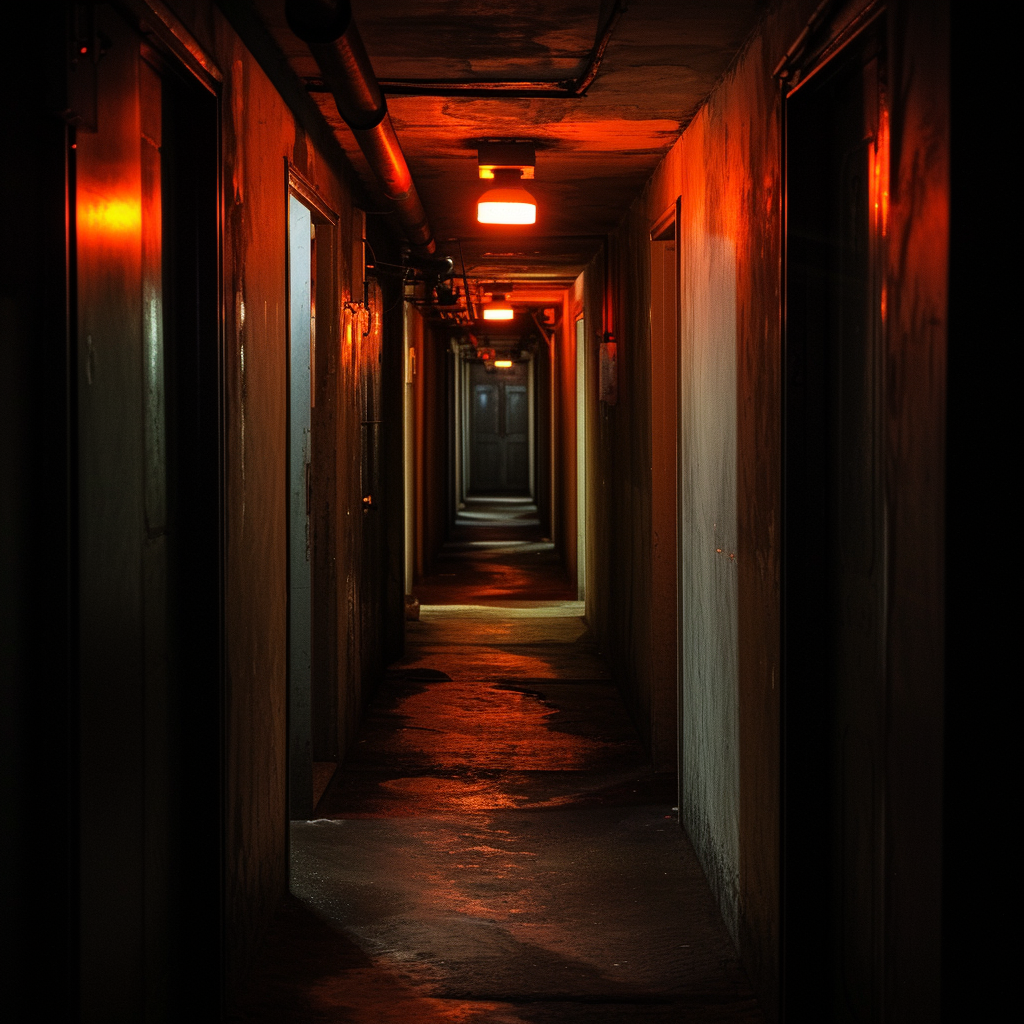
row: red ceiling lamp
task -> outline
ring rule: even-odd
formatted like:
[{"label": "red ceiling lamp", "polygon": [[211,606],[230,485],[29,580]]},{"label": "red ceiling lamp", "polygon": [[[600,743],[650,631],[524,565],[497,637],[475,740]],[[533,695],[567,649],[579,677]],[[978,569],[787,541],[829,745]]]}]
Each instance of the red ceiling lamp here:
[{"label": "red ceiling lamp", "polygon": [[534,178],[535,162],[535,148],[532,143],[512,142],[492,142],[481,144],[478,149],[479,178],[486,180],[494,180],[495,186],[480,195],[477,206],[477,219],[482,224],[527,225],[536,223],[536,200],[521,184],[521,180]]},{"label": "red ceiling lamp", "polygon": [[483,306],[483,319],[491,321],[511,321],[514,317],[514,311],[512,306],[507,302],[504,294],[498,293],[492,294],[492,300]]}]

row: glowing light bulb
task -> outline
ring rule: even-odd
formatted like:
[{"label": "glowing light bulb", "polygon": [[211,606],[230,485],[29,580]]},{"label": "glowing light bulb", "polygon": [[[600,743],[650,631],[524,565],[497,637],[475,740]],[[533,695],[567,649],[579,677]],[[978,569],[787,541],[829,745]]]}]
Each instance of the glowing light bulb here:
[{"label": "glowing light bulb", "polygon": [[505,168],[494,171],[494,176],[497,187],[490,189],[483,193],[478,201],[478,222],[490,224],[532,224],[536,222],[536,199],[519,184],[522,170]]},{"label": "glowing light bulb", "polygon": [[514,312],[511,307],[505,308],[484,307],[484,319],[491,321],[507,321],[514,319]]},{"label": "glowing light bulb", "polygon": [[478,222],[488,224],[524,225],[536,223],[536,203],[532,196],[523,189],[494,189],[483,194],[478,203]]},{"label": "glowing light bulb", "polygon": [[485,320],[496,321],[508,321],[514,319],[514,313],[513,309],[509,303],[505,301],[505,294],[492,294],[492,300],[484,305],[483,310],[483,316]]}]

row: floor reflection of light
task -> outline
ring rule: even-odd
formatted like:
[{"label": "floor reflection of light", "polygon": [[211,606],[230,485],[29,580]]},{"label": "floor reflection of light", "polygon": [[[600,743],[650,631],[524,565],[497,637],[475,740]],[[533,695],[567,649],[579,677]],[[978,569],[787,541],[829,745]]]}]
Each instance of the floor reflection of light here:
[{"label": "floor reflection of light", "polygon": [[453,813],[477,812],[520,807],[524,801],[517,799],[514,794],[504,792],[492,782],[484,780],[471,781],[432,777],[413,777],[387,780],[381,783],[381,787],[392,794],[416,802],[421,812],[424,804],[437,810],[445,809]]},{"label": "floor reflection of light", "polygon": [[[523,848],[523,838],[511,836],[508,830],[495,827],[494,819],[481,816],[468,831],[463,825],[457,832],[447,828],[425,830],[420,837],[431,850],[460,859],[451,861],[449,870],[430,870],[425,879],[431,902],[442,903],[453,911],[475,918],[506,924],[511,916],[535,913],[541,909],[535,890],[534,879],[537,851]],[[498,891],[489,891],[488,886],[495,879],[503,883]]]},{"label": "floor reflection of light", "polygon": [[[381,1024],[475,1024],[481,1020],[480,1014],[501,1010],[499,1003],[480,1001],[463,1001],[425,996],[410,986],[410,981],[376,965],[370,967],[352,968],[308,988],[307,994],[312,1007],[319,1013],[332,1013],[331,1019],[369,1021]],[[345,1015],[336,1018],[338,1011]]]},{"label": "floor reflection of light", "polygon": [[[585,601],[529,601],[522,600],[499,606],[467,604],[420,605],[421,621],[442,621],[452,617],[495,620],[529,618],[581,618],[585,611]],[[578,628],[578,637],[587,631],[582,619]]]}]

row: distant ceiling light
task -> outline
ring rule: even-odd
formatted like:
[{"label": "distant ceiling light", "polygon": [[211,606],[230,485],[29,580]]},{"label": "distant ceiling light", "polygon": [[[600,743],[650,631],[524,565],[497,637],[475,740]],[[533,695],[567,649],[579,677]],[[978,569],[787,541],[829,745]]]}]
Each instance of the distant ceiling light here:
[{"label": "distant ceiling light", "polygon": [[511,305],[505,301],[505,296],[502,294],[496,294],[492,296],[492,301],[483,306],[483,315],[485,320],[498,321],[505,321],[512,320],[514,316],[514,311]]},{"label": "distant ceiling light", "polygon": [[513,361],[509,359],[496,359],[494,363],[495,368],[505,369],[513,367]]}]

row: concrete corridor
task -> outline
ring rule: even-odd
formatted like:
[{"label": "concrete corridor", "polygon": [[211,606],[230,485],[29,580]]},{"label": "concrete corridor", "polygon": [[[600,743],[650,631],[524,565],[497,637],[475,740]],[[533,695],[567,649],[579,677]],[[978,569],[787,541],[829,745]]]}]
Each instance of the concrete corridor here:
[{"label": "concrete corridor", "polygon": [[[1015,208],[1002,141],[1015,93],[1001,84],[1012,33],[950,0],[603,0],[509,4],[397,0],[46,0],[18,7],[18,34],[0,66],[0,99],[9,146],[0,253],[0,810],[6,1006],[34,996],[37,1019],[80,1024],[337,1021],[766,1020],[774,1024],[982,1024],[1012,1019],[1010,947],[983,940],[1005,930],[1017,776],[1002,638],[1014,636],[1011,520],[1012,308],[1002,211]],[[495,192],[509,192],[514,223],[493,223]]]},{"label": "concrete corridor", "polygon": [[[617,692],[573,602],[541,604],[521,598],[558,576],[553,553],[525,569],[522,550],[496,545],[449,551],[430,591],[450,604],[424,606],[420,621],[409,623],[407,655],[390,669],[365,718],[359,740],[318,804],[315,820],[291,824],[292,897],[277,921],[238,1020],[410,1024],[437,1022],[544,1024],[548,1022],[754,1022],[762,1019],[699,866],[674,812],[675,778],[652,772]],[[466,607],[466,583],[480,574],[450,571],[477,559],[505,580],[505,607]]]}]

